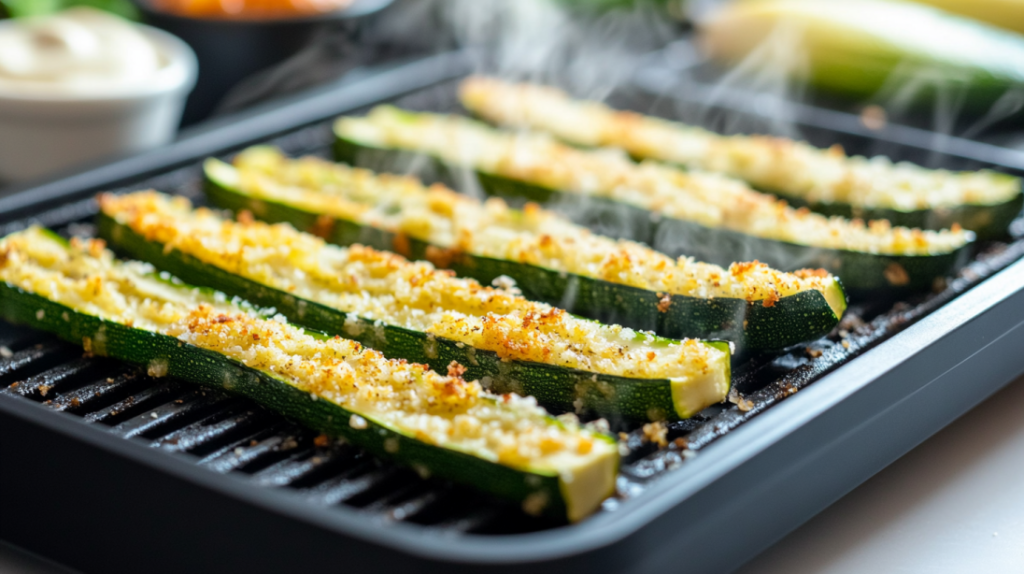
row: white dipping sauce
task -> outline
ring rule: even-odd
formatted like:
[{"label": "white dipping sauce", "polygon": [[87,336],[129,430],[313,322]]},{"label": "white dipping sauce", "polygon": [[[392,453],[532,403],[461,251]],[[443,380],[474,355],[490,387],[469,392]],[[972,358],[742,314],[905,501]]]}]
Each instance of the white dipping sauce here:
[{"label": "white dipping sauce", "polygon": [[106,95],[145,85],[154,79],[167,62],[156,45],[133,24],[118,17],[88,7],[75,7],[54,15],[6,21],[0,27],[0,93],[27,95]]}]

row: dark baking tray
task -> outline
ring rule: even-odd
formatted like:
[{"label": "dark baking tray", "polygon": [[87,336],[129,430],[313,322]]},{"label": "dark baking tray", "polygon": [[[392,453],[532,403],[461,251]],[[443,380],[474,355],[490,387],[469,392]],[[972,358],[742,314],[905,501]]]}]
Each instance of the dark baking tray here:
[{"label": "dark baking tray", "polygon": [[[643,450],[627,461],[620,486],[623,494],[590,519],[572,526],[529,525],[524,533],[468,534],[441,528],[381,520],[363,510],[312,505],[293,490],[263,487],[235,473],[218,474],[196,465],[189,455],[170,454],[27,399],[0,392],[0,538],[86,571],[230,571],[281,572],[307,569],[361,571],[520,571],[551,572],[585,568],[594,572],[723,571],[735,568],[1024,372],[1024,245],[1019,241],[991,248],[941,295],[899,306],[845,337],[851,348],[832,343],[814,362],[801,359],[799,352],[742,368],[740,387],[768,371],[774,380],[750,393],[754,410],[721,409],[696,427],[679,428],[696,457],[677,449]],[[7,231],[34,220],[57,227],[85,220],[94,208],[89,198],[96,190],[154,185],[198,196],[196,162],[208,155],[222,155],[253,142],[271,140],[293,150],[322,147],[326,118],[417,91],[413,101],[426,107],[451,105],[451,80],[469,72],[468,60],[461,54],[446,54],[383,70],[373,70],[313,94],[230,118],[184,137],[174,145],[0,198],[0,225]],[[881,142],[877,134],[851,139],[838,125],[831,133],[853,147]],[[929,152],[928,146],[899,142],[900,158]],[[948,164],[977,163],[984,158],[948,154]],[[641,88],[627,98],[648,103]],[[984,162],[1013,172],[1017,166]]]}]

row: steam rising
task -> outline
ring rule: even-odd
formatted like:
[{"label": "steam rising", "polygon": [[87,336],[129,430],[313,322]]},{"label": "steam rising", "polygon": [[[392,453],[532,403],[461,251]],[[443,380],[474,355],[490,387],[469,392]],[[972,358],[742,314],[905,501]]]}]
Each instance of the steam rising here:
[{"label": "steam rising", "polygon": [[[689,16],[698,23],[707,20],[712,31],[703,39],[721,55],[733,54],[751,38],[766,33],[763,41],[747,52],[745,57],[720,75],[709,80],[706,67],[721,71],[717,66],[695,66],[703,75],[698,82],[713,84],[718,91],[736,87],[747,91],[747,97],[753,99],[768,94],[790,100],[781,108],[792,108],[808,101],[824,103],[824,107],[883,109],[886,120],[928,129],[936,134],[931,147],[941,150],[947,136],[975,139],[985,135],[986,131],[1001,121],[1016,115],[1024,108],[1024,85],[1017,84],[995,99],[987,110],[980,109],[976,83],[977,72],[934,63],[925,66],[911,55],[895,67],[875,93],[858,102],[850,100],[848,96],[836,97],[825,91],[814,93],[805,89],[800,80],[792,80],[788,87],[782,76],[805,78],[810,76],[810,47],[821,43],[810,38],[822,32],[805,26],[800,18],[779,18],[770,31],[749,23],[739,27],[713,26],[722,0],[692,0],[687,4]],[[933,49],[953,53],[924,21],[907,34],[931,40]],[[939,150],[927,158],[913,158],[928,167],[948,167],[949,159]],[[882,153],[899,155],[902,150],[894,150],[879,140],[874,149],[859,151],[867,155]],[[781,121],[772,123],[768,131],[773,134],[791,136],[793,132]],[[869,69],[873,67],[870,45],[864,44],[863,66]],[[978,51],[976,46],[969,44],[957,47],[969,53]],[[864,123],[871,129],[880,129],[884,124]],[[892,27],[892,22],[876,22],[881,28]],[[853,58],[858,54],[849,53],[838,57]],[[1012,56],[1007,54],[1006,64],[1011,65]],[[899,34],[889,29],[889,35]]]},{"label": "steam rising", "polygon": [[[638,2],[635,7],[597,13],[578,10],[558,0],[400,0],[358,43],[370,51],[397,44],[424,52],[460,46],[470,52],[474,73],[561,87],[576,97],[598,100],[615,99],[633,93],[638,70],[654,62],[651,54],[659,49],[660,71],[671,78],[662,84],[661,97],[632,99],[627,106],[643,113],[658,105],[663,112],[667,101],[677,105],[668,114],[724,133],[759,132],[803,139],[795,124],[796,102],[806,101],[810,93],[803,81],[794,79],[805,75],[809,64],[801,30],[792,24],[782,24],[744,59],[722,74],[707,64],[692,43],[682,39],[679,24],[667,18],[657,5]],[[710,243],[705,232],[692,226],[652,225],[649,214],[595,200],[580,202],[578,196],[547,206],[603,234],[639,240],[673,256],[689,255],[705,261],[729,265],[718,257],[722,245]],[[880,106],[888,118],[897,121],[918,113],[921,93],[934,93],[929,127],[943,135],[956,133],[965,96],[925,73],[897,74],[869,102]],[[301,79],[341,73],[337,58],[353,56],[353,42],[337,33],[320,39],[313,47],[267,77],[280,83],[301,84]],[[405,153],[399,162],[381,163],[369,157],[363,165],[382,171],[415,174],[428,181],[441,181],[469,195],[483,196],[474,173],[435,165],[430,157]],[[750,242],[737,234],[732,252],[785,269],[822,266],[828,251],[776,249],[768,242]],[[975,136],[1006,117],[1024,109],[1024,89],[1006,93],[985,115],[968,126],[964,135]],[[400,101],[403,106],[431,111],[456,111],[452,84]],[[708,94],[696,104],[694,98],[675,98],[677,90],[706,89]],[[756,108],[760,124],[751,126],[751,115],[732,103],[738,99]],[[691,12],[697,16],[712,2],[690,1]],[[569,289],[561,306],[572,309],[573,289]],[[935,154],[927,163],[938,164],[946,160]],[[248,86],[248,93],[260,93],[259,86]]]},{"label": "steam rising", "polygon": [[[598,12],[576,9],[559,0],[419,0],[403,3],[387,24],[383,34],[391,38],[423,38],[425,26],[431,28],[432,48],[456,46],[467,50],[471,56],[474,73],[512,80],[554,85],[589,99],[603,100],[632,78],[638,62],[644,55],[664,46],[678,35],[678,24],[665,18],[663,9],[654,3],[638,2],[634,7]],[[474,173],[460,169],[439,170],[423,158],[404,157],[397,163],[385,167],[394,172],[415,174],[428,180],[444,182],[467,194],[479,197],[484,196]],[[438,91],[433,101],[419,101],[411,107],[435,111],[450,111],[454,98],[450,90]],[[600,208],[596,215],[579,214],[586,221],[616,216]]]},{"label": "steam rising", "polygon": [[603,99],[634,71],[638,57],[665,44],[675,36],[675,27],[655,6],[641,2],[633,9],[621,9],[598,13],[573,10],[554,0],[494,0],[483,2],[476,0],[426,0],[459,45],[475,50],[477,72],[511,79],[532,81],[560,86],[587,98]]},{"label": "steam rising", "polygon": [[[769,119],[765,131],[776,135],[797,138],[801,137],[794,124],[791,102],[804,100],[807,84],[794,78],[804,77],[809,67],[809,59],[802,41],[803,32],[797,24],[784,23],[773,30],[760,45],[755,48],[742,60],[715,81],[706,108],[698,113],[697,124],[708,125],[708,114],[713,113],[709,107],[725,98],[726,94],[739,92],[748,96],[756,96],[762,116]],[[726,112],[726,117],[720,128],[726,133],[744,131],[736,123],[740,121],[737,115]]]}]

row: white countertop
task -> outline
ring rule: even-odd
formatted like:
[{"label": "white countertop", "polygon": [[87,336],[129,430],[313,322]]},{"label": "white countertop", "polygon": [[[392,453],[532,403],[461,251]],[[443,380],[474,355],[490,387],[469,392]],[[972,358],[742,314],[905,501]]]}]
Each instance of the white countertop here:
[{"label": "white countertop", "polygon": [[[1024,381],[1022,377],[847,495],[741,569],[742,574],[1024,574]],[[0,544],[0,574],[62,574],[67,571]]]},{"label": "white countertop", "polygon": [[739,574],[890,574],[1024,574],[1024,376],[898,460],[742,568]]}]

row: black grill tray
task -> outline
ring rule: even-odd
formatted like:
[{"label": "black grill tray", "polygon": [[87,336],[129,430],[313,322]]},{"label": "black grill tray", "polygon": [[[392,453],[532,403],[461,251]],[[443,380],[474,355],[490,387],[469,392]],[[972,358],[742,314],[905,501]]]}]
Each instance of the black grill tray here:
[{"label": "black grill tray", "polygon": [[[587,521],[569,527],[545,523],[469,489],[418,477],[347,446],[314,441],[316,435],[245,400],[163,379],[154,380],[116,361],[83,358],[80,350],[28,329],[0,325],[0,538],[86,571],[120,572],[299,571],[535,571],[651,572],[657,570],[712,572],[735,568],[1024,372],[1024,241],[986,246],[972,264],[941,293],[897,304],[872,302],[855,305],[837,334],[779,357],[755,357],[736,367],[736,383],[752,408],[714,407],[696,419],[671,426],[668,437],[682,440],[660,450],[643,441],[640,429],[625,429],[632,452],[624,461],[618,496]],[[254,142],[270,141],[293,153],[326,153],[330,138],[328,118],[387,100],[436,111],[454,109],[453,81],[469,72],[469,59],[457,52],[370,71],[312,94],[218,121],[170,146],[27,189],[0,200],[0,232],[7,233],[35,221],[69,233],[88,234],[96,207],[90,196],[98,190],[153,187],[201,198],[198,161],[209,155],[224,155]],[[855,133],[856,116],[810,109],[816,121],[797,122],[818,145],[838,140],[856,151],[882,146],[896,159],[927,157],[942,166],[989,166],[1020,174],[1009,152],[987,156],[974,142],[945,138],[939,151],[934,137],[906,138],[897,125],[885,133]],[[650,98],[658,69],[641,69],[634,87],[621,90],[621,99],[644,110],[672,103],[677,111],[694,98]],[[725,100],[708,102],[755,129],[764,117]]]}]

